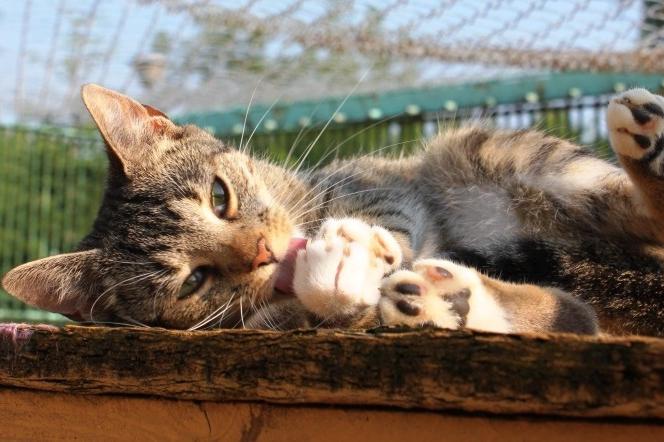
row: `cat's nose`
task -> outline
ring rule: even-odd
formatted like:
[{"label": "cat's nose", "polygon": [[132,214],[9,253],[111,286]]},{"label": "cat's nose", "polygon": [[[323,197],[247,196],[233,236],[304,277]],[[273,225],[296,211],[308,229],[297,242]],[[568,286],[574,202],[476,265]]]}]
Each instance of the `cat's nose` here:
[{"label": "cat's nose", "polygon": [[252,262],[252,271],[262,266],[277,262],[270,248],[265,239],[265,237],[261,236],[257,243],[257,253],[255,257]]}]

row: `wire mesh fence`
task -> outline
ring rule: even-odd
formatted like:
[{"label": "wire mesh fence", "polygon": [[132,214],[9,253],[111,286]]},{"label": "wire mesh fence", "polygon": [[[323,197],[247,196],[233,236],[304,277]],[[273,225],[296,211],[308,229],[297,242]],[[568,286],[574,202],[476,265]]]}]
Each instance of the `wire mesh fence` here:
[{"label": "wire mesh fence", "polygon": [[280,2],[264,0],[124,0],[105,2],[98,0],[61,0],[50,2],[29,1],[0,3],[0,50],[8,62],[0,96],[0,121],[77,122],[86,115],[77,97],[81,83],[93,81],[151,102],[161,102],[165,112],[182,112],[245,104],[254,91],[258,102],[312,98],[344,94],[368,70],[367,80],[358,86],[358,92],[371,92],[417,86],[466,82],[472,79],[495,79],[536,72],[570,71],[664,73],[664,0],[334,0],[287,0]]},{"label": "wire mesh fence", "polygon": [[[40,130],[12,127],[0,127],[0,274],[23,262],[57,253],[71,251],[90,228],[101,200],[107,164],[101,140],[95,136],[69,135],[60,130]],[[255,134],[250,142],[252,152],[265,155],[280,163],[298,160],[311,145],[316,143],[306,161],[309,166],[360,153],[368,153],[380,150],[380,154],[405,154],[421,145],[422,140],[435,134],[439,129],[452,127],[470,119],[490,119],[497,127],[513,129],[536,127],[562,137],[592,146],[604,157],[610,157],[604,120],[608,96],[565,97],[541,103],[518,102],[489,107],[473,107],[450,110],[444,109],[415,116],[403,115],[381,120],[349,124],[333,123],[323,131],[321,125],[295,131],[267,132]],[[0,320],[35,321],[63,321],[61,317],[29,308],[0,291]],[[241,137],[232,133],[218,135],[227,142],[238,145]]]},{"label": "wire mesh fence", "polygon": [[[82,83],[95,82],[160,106],[161,110],[211,130],[219,137],[237,144],[251,138],[252,151],[266,154],[276,162],[293,162],[314,146],[304,164],[312,166],[337,158],[381,149],[381,154],[406,154],[440,129],[475,117],[491,120],[499,127],[515,129],[534,126],[594,147],[604,156],[610,156],[603,120],[609,93],[637,85],[651,89],[662,88],[664,71],[664,0],[325,0],[234,0],[117,0],[59,0],[51,2],[29,1],[0,3],[0,51],[8,61],[0,87],[0,143],[0,273],[22,262],[73,249],[92,224],[103,190],[106,161],[100,138],[82,127],[90,123],[77,94]],[[0,320],[55,320],[55,316],[28,309],[0,292]],[[334,98],[350,93],[343,112],[336,112]],[[296,109],[292,101],[309,100]],[[74,130],[58,129],[51,125],[79,128]],[[253,101],[251,113],[244,108]]]},{"label": "wire mesh fence", "polygon": [[[106,168],[100,143],[98,139],[69,136],[59,133],[40,130],[0,127],[0,272],[4,273],[13,266],[29,260],[72,249],[91,224],[99,203]],[[49,320],[57,319],[57,316],[27,309],[19,302],[0,294],[0,319]]]}]

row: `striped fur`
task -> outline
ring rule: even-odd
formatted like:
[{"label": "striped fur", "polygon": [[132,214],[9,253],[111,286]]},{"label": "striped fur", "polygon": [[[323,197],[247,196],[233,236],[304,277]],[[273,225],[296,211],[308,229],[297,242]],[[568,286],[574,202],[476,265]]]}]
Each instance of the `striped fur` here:
[{"label": "striped fur", "polygon": [[[125,133],[116,138],[117,127],[105,122],[104,100],[91,110],[108,144],[112,167],[108,187],[96,223],[77,253],[53,257],[20,266],[5,277],[3,284],[11,294],[36,305],[86,320],[125,322],[180,328],[227,326],[286,328],[309,326],[365,328],[381,324],[460,326],[502,332],[543,331],[597,332],[596,314],[603,332],[664,335],[664,247],[664,216],[661,135],[664,128],[661,98],[637,89],[615,99],[608,112],[612,142],[624,169],[596,157],[589,150],[537,131],[500,131],[481,124],[446,131],[428,142],[420,151],[408,158],[364,157],[334,162],[322,169],[295,173],[232,148],[192,126],[171,127],[163,117],[143,113],[131,99],[112,96],[139,117],[133,122],[143,128],[140,147]],[[325,220],[347,218],[384,228],[395,238],[403,258],[400,271],[386,270],[381,299],[325,316],[297,299],[272,293],[277,265],[250,269],[258,238],[266,237],[276,257],[284,257],[289,238],[300,233],[314,239]],[[216,175],[224,178],[239,202],[239,216],[233,220],[219,220],[210,213],[210,187]],[[192,296],[178,300],[179,287],[190,272],[201,264],[212,269],[204,286]]]}]

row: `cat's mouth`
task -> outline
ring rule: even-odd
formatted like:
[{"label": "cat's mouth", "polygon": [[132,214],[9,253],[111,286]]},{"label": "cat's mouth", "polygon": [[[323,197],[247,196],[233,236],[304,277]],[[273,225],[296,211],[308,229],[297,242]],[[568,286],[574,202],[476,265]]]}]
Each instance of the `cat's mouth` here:
[{"label": "cat's mouth", "polygon": [[279,267],[274,285],[274,289],[283,294],[293,294],[293,282],[295,266],[295,261],[297,257],[298,251],[305,248],[308,240],[305,238],[292,238],[289,243],[289,245],[284,258],[279,261]]}]

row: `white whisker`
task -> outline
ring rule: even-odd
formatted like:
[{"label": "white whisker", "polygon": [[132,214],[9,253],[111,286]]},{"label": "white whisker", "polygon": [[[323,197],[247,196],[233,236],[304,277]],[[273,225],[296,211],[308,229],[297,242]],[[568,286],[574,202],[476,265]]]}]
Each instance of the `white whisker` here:
[{"label": "white whisker", "polygon": [[243,145],[243,142],[248,116],[249,113],[252,105],[255,94],[260,84],[264,77],[261,77],[253,90],[245,113],[243,124],[241,137],[239,145],[241,149]]},{"label": "white whisker", "polygon": [[[140,324],[137,324],[127,323],[112,321],[83,321],[79,322],[79,324],[83,324],[85,325],[87,324],[96,325],[122,326],[133,327]],[[150,328],[150,327],[146,325],[141,325],[144,327]],[[120,319],[124,319],[126,318],[122,318]]]},{"label": "white whisker", "polygon": [[[289,169],[288,164],[293,153],[299,142],[299,141],[303,134],[309,131],[308,127],[303,125],[299,131],[296,137],[292,143],[291,147],[283,163],[283,167],[286,169]],[[318,109],[320,105],[320,102],[309,115],[310,120]]]},{"label": "white whisker", "polygon": [[118,286],[123,285],[128,283],[135,284],[139,282],[154,276],[161,274],[164,274],[168,271],[164,270],[158,270],[156,271],[144,273],[130,277],[115,284],[108,288],[98,296],[92,304],[89,311],[90,321],[94,323],[95,321],[93,317],[93,311],[96,305],[101,299],[105,295]]},{"label": "white whisker", "polygon": [[[350,166],[354,165],[354,162],[349,162],[338,168],[335,168],[328,174],[324,178],[320,179],[318,183],[312,187],[303,195],[298,200],[293,206],[289,207],[289,211],[292,212],[306,208],[307,204],[312,204],[318,196],[322,195],[330,189],[341,184],[345,181],[359,175],[370,172],[366,170],[362,170],[351,175],[343,178],[327,187],[314,196],[310,198],[300,206],[301,203],[317,188],[335,174],[339,173]],[[359,157],[357,158],[359,159],[373,155],[386,149],[404,144],[414,140],[410,140],[388,145]]]},{"label": "white whisker", "polygon": [[240,317],[243,329],[246,328],[245,325],[244,321],[243,308],[243,300],[244,299],[240,298]]},{"label": "white whisker", "polygon": [[119,318],[129,322],[130,323],[137,326],[145,328],[149,328],[151,327],[147,325],[130,317],[127,317],[123,315],[118,315]]},{"label": "white whisker", "polygon": [[254,127],[244,146],[240,146],[240,149],[243,153],[246,152],[250,142],[254,135],[257,130],[260,126],[263,121],[267,116],[275,105],[277,104],[281,97],[281,94],[268,108],[264,113],[263,115]]},{"label": "white whisker", "polygon": [[381,190],[395,190],[392,188],[383,187],[385,188],[364,189],[359,191],[353,192],[335,197],[328,200],[309,209],[304,212],[297,214],[296,219],[301,217],[319,208],[327,205],[333,201],[343,198],[346,198],[354,195]]},{"label": "white whisker", "polygon": [[292,173],[297,174],[315,145],[322,136],[325,131],[329,126],[337,113],[354,93],[355,91],[364,80],[370,71],[369,68],[361,77],[351,90],[346,96],[340,103],[337,107],[321,130],[318,135],[309,145],[299,160],[295,169]]},{"label": "white whisker", "polygon": [[[372,129],[376,126],[384,123],[392,119],[398,118],[401,114],[395,114],[397,115],[390,116],[371,124],[356,132],[355,132],[344,140],[339,143],[333,148],[326,152],[316,164],[311,167],[311,169],[315,169],[321,165],[332,153],[336,153],[340,148],[351,140],[357,137],[367,131]],[[409,140],[382,147],[373,151],[368,152],[365,154],[358,157],[358,158],[362,158],[368,156],[373,155],[389,147],[410,142],[416,141],[416,139],[412,139],[414,140]]]},{"label": "white whisker", "polygon": [[219,317],[219,315],[223,315],[228,309],[235,296],[235,293],[233,293],[227,302],[218,308],[199,322],[193,326],[192,326],[186,330],[190,331],[194,331],[213,321]]}]

